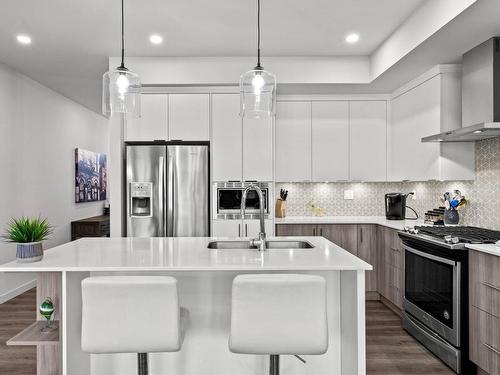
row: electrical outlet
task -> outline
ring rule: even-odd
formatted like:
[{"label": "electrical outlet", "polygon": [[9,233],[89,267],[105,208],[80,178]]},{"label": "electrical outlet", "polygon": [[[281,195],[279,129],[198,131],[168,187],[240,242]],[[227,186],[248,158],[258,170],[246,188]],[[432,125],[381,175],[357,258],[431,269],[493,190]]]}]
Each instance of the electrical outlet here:
[{"label": "electrical outlet", "polygon": [[344,190],[344,200],[353,200],[354,198],[354,194],[353,190]]}]

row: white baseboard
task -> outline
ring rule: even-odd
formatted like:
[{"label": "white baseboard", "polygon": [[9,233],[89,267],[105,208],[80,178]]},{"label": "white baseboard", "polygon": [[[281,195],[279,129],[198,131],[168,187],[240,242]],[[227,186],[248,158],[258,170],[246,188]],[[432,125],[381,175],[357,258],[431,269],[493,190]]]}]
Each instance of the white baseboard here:
[{"label": "white baseboard", "polygon": [[11,299],[16,297],[35,287],[36,287],[36,280],[32,280],[8,292],[1,295],[0,296],[0,304],[2,304],[10,300]]}]

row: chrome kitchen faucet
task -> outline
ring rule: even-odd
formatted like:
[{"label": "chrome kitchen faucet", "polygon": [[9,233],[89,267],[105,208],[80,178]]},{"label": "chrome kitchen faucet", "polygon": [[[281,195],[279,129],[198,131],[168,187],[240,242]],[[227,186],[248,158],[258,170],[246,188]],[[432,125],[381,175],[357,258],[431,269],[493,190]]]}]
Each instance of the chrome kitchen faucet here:
[{"label": "chrome kitchen faucet", "polygon": [[256,184],[251,184],[247,186],[243,192],[241,202],[241,214],[243,221],[245,218],[245,210],[246,204],[247,194],[249,190],[255,190],[259,197],[259,207],[260,225],[260,229],[258,239],[251,239],[251,245],[258,247],[259,251],[266,251],[266,244],[265,221],[264,200],[262,190]]}]

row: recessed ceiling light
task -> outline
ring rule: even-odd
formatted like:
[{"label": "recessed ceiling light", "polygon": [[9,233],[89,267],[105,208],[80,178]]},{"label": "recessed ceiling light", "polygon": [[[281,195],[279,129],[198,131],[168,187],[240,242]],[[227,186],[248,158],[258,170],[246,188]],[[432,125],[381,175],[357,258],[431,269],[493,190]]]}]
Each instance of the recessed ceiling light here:
[{"label": "recessed ceiling light", "polygon": [[18,35],[17,34],[16,38],[19,43],[24,45],[28,45],[32,43],[32,42],[31,38],[28,35],[22,34]]},{"label": "recessed ceiling light", "polygon": [[152,44],[158,45],[162,43],[163,42],[163,38],[162,36],[157,34],[152,34],[149,39]]},{"label": "recessed ceiling light", "polygon": [[477,130],[473,132],[475,134],[479,134],[483,132],[483,130]]},{"label": "recessed ceiling light", "polygon": [[350,33],[352,34],[347,35],[345,39],[347,43],[354,43],[358,42],[360,38],[358,34],[354,33]]}]

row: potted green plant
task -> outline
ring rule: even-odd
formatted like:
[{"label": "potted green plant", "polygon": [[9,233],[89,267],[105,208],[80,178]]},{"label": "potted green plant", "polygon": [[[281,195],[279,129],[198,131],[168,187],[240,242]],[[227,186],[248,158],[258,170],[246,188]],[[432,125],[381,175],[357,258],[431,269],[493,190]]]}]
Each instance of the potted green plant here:
[{"label": "potted green plant", "polygon": [[8,224],[4,239],[8,242],[17,243],[17,248],[16,257],[19,262],[35,262],[41,260],[43,257],[43,250],[42,241],[47,239],[48,237],[54,230],[47,220],[40,217],[31,218],[27,217],[21,217],[19,218],[12,218]]}]

